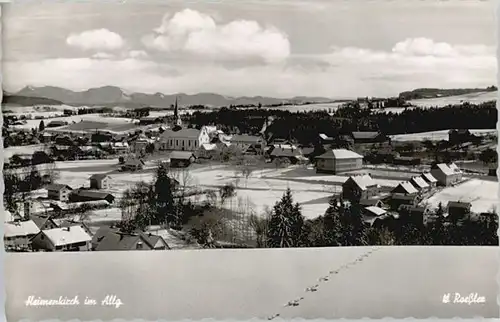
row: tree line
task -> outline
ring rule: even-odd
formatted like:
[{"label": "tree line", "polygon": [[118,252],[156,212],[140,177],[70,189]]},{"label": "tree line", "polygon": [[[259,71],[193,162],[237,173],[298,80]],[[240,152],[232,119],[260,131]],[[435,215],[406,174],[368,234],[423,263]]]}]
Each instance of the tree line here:
[{"label": "tree line", "polygon": [[232,132],[251,133],[257,134],[262,128],[264,121],[270,116],[274,116],[275,120],[267,129],[267,133],[272,133],[274,137],[286,139],[294,138],[300,144],[313,144],[317,142],[319,132],[332,137],[357,131],[379,131],[387,135],[433,131],[459,128],[487,129],[496,128],[497,112],[495,102],[487,102],[480,104],[473,104],[467,103],[439,108],[435,107],[423,109],[419,108],[408,108],[398,113],[393,113],[389,111],[375,113],[368,109],[361,108],[357,105],[349,105],[341,106],[331,114],[324,111],[298,112],[294,113],[286,110],[266,109],[247,109],[243,110],[223,108],[219,110],[205,113],[195,112],[189,117],[189,121],[199,127],[203,125],[217,125]]}]

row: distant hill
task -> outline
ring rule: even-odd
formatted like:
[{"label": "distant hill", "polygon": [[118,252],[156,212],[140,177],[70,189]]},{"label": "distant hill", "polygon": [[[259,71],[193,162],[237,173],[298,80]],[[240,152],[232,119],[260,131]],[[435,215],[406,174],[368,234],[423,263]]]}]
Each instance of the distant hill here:
[{"label": "distant hill", "polygon": [[32,97],[16,95],[4,94],[2,100],[2,104],[9,104],[22,106],[45,105],[61,105],[64,104],[60,101],[42,97]]},{"label": "distant hill", "polygon": [[423,88],[417,89],[410,91],[403,92],[399,94],[399,98],[406,100],[423,99],[436,98],[462,95],[481,92],[492,92],[497,91],[497,86],[491,86],[486,88],[480,88],[458,89],[449,89],[427,88]]},{"label": "distant hill", "polygon": [[321,97],[296,97],[288,99],[284,99],[258,96],[252,97],[230,97],[212,93],[200,93],[191,95],[182,93],[166,95],[162,93],[149,94],[143,93],[132,93],[115,86],[107,86],[96,88],[92,88],[85,91],[73,91],[66,89],[52,86],[36,87],[29,86],[12,95],[17,97],[38,98],[43,98],[70,105],[103,106],[122,106],[130,108],[139,107],[170,107],[178,99],[179,105],[184,106],[202,105],[216,107],[235,105],[273,105],[284,103],[301,104],[315,102],[332,102],[332,99]]}]

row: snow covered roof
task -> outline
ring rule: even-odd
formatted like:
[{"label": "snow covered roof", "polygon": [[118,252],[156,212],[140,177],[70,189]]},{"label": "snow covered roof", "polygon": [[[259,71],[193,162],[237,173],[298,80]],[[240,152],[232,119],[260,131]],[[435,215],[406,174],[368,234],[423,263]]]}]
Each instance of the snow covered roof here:
[{"label": "snow covered roof", "polygon": [[453,163],[449,163],[448,166],[450,169],[456,173],[462,173],[462,172],[458,166],[455,163],[451,162]]},{"label": "snow covered roof", "polygon": [[87,242],[92,240],[91,236],[80,226],[76,225],[75,226],[60,228],[56,228],[42,231],[45,236],[51,241],[54,246],[70,245],[71,244],[83,242]]},{"label": "snow covered roof", "polygon": [[253,136],[245,134],[241,134],[243,135],[233,135],[230,139],[231,142],[239,142],[251,144],[252,144],[258,143],[263,140],[261,138],[257,136]]},{"label": "snow covered roof", "polygon": [[27,236],[36,234],[40,232],[40,230],[33,220],[29,220],[27,221],[21,221],[13,223],[4,223],[4,236],[7,237],[16,237]]},{"label": "snow covered roof", "polygon": [[316,158],[327,159],[361,159],[364,157],[359,154],[355,152],[345,149],[332,149],[334,150],[330,150],[319,156]]},{"label": "snow covered roof", "polygon": [[454,170],[453,170],[446,164],[442,163],[440,164],[436,164],[435,167],[436,168],[440,170],[446,175],[451,175],[455,174]]},{"label": "snow covered roof", "polygon": [[377,185],[376,183],[370,175],[366,174],[362,175],[358,175],[349,177],[356,183],[356,185],[363,190],[365,190],[369,187],[375,186]]},{"label": "snow covered roof", "polygon": [[376,216],[380,216],[386,214],[387,212],[387,211],[379,207],[375,206],[374,206],[365,207],[365,209],[371,213]]},{"label": "snow covered roof", "polygon": [[427,182],[421,177],[413,177],[411,180],[411,181],[417,188],[421,189],[428,188],[429,186]]},{"label": "snow covered roof", "polygon": [[169,156],[170,159],[176,159],[187,160],[194,156],[193,152],[185,151],[172,151]]},{"label": "snow covered roof", "polygon": [[423,173],[422,176],[425,180],[431,183],[436,183],[437,181],[437,180],[432,174],[427,172],[428,173]]},{"label": "snow covered roof", "polygon": [[396,189],[399,187],[401,187],[407,194],[411,194],[418,193],[418,191],[410,182],[406,181],[405,182],[401,182],[395,189]]},{"label": "snow covered roof", "polygon": [[216,144],[202,144],[202,146],[201,146],[204,150],[209,151],[214,150],[218,147],[217,146]]}]

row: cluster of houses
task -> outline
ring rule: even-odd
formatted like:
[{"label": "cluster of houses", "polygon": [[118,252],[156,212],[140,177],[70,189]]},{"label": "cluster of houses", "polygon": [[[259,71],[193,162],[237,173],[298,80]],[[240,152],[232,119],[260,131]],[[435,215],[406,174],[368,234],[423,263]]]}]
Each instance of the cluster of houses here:
[{"label": "cluster of houses", "polygon": [[6,250],[11,251],[44,251],[48,252],[61,251],[108,251],[131,250],[166,250],[171,249],[165,240],[162,236],[143,232],[135,232],[125,233],[118,230],[106,227],[101,227],[94,235],[86,224],[65,219],[61,220],[53,219],[49,216],[39,215],[32,215],[29,220],[17,220],[4,223],[4,242]]},{"label": "cluster of houses", "polygon": [[[462,172],[454,163],[446,164],[443,163],[432,166],[430,172],[423,173],[419,176],[414,176],[410,180],[399,183],[395,188],[387,192],[379,185],[375,181],[369,174],[362,174],[349,177],[342,185],[342,198],[352,203],[360,205],[365,223],[372,225],[383,224],[387,220],[391,221],[394,219],[406,219],[410,218],[415,222],[423,225],[426,221],[429,210],[425,207],[419,205],[422,201],[436,191],[437,187],[440,186],[446,187],[462,182]],[[457,202],[449,202],[444,210],[450,218],[461,217],[466,213],[470,213],[471,203],[455,201]],[[464,213],[464,209],[468,210]]]}]

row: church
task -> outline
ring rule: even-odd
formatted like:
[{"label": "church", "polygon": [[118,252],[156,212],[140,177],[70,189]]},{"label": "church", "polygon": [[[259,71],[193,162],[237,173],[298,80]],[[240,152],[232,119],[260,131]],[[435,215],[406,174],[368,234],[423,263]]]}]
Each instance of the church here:
[{"label": "church", "polygon": [[178,102],[176,98],[174,109],[174,123],[172,129],[168,129],[163,133],[161,135],[158,148],[160,150],[194,151],[204,144],[210,143],[210,137],[208,129],[204,127],[200,130],[192,128],[183,128],[181,118],[178,109]]}]

